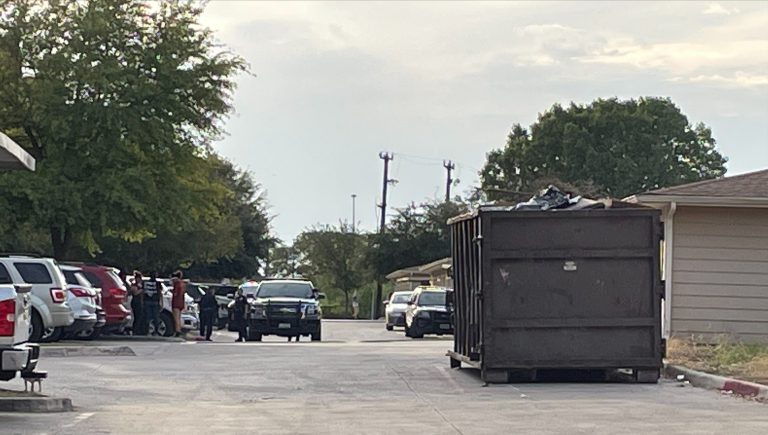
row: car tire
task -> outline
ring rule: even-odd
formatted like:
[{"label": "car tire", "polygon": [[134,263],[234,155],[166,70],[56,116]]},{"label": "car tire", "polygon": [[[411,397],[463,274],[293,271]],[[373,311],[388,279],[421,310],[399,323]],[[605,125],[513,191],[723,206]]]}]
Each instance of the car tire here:
[{"label": "car tire", "polygon": [[263,337],[261,333],[251,332],[249,332],[247,341],[252,341],[261,342]]},{"label": "car tire", "polygon": [[393,331],[394,328],[393,325],[391,325],[387,324],[386,326],[386,330],[389,331]]},{"label": "car tire", "polygon": [[228,319],[219,317],[217,323],[217,329],[220,330],[227,328],[228,324]]},{"label": "car tire", "polygon": [[101,334],[102,328],[90,328],[79,332],[75,334],[74,338],[81,340],[94,340],[98,338]]},{"label": "car tire", "polygon": [[43,330],[40,341],[46,343],[55,342],[59,341],[62,337],[63,333],[63,327],[57,327],[55,328],[47,328]]},{"label": "car tire", "polygon": [[175,326],[174,321],[171,315],[167,312],[163,312],[160,316],[160,318],[163,328],[161,328],[161,331],[158,331],[158,334],[164,337],[171,337],[175,332]]},{"label": "car tire", "polygon": [[29,341],[33,343],[39,343],[41,340],[44,328],[41,316],[36,310],[32,310],[32,315],[31,328],[30,332]]},{"label": "car tire", "polygon": [[321,341],[322,339],[322,330],[321,326],[318,326],[317,330],[311,334],[311,341]]}]

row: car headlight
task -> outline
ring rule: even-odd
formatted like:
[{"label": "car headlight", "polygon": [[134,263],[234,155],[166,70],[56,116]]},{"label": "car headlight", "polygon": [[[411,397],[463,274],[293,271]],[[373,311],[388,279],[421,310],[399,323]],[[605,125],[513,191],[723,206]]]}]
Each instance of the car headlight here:
[{"label": "car headlight", "polygon": [[302,306],[302,313],[306,316],[313,316],[317,315],[319,311],[319,307],[317,305],[313,304],[307,304]]},{"label": "car headlight", "polygon": [[259,304],[252,304],[251,307],[251,316],[254,317],[264,317],[265,315],[265,309],[263,305]]},{"label": "car headlight", "polygon": [[417,315],[417,317],[422,318],[430,319],[430,313],[426,311],[420,311]]}]

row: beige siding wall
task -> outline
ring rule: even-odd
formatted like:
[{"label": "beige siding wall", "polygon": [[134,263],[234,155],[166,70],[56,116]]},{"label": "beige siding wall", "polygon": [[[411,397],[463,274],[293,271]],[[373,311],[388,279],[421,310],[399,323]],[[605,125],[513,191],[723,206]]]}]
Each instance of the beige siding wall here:
[{"label": "beige siding wall", "polygon": [[694,335],[703,340],[712,340],[723,334],[748,342],[768,342],[768,208],[761,209],[694,207],[679,207],[674,217],[674,237],[672,303],[672,332],[676,335],[687,336]]}]

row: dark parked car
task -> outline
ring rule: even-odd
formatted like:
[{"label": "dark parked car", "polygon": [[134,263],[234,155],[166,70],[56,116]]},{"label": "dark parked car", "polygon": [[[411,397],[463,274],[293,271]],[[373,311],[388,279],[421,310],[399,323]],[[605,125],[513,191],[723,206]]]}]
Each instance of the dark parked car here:
[{"label": "dark parked car", "polygon": [[303,280],[266,280],[254,285],[243,284],[243,289],[251,304],[248,340],[260,341],[264,335],[276,335],[290,338],[295,337],[297,341],[303,336],[311,336],[311,341],[321,341],[321,322],[322,314],[319,302],[324,296],[315,288],[311,282]]},{"label": "dark parked car", "polygon": [[408,304],[405,314],[405,335],[412,338],[421,338],[426,334],[435,334],[439,335],[448,334],[453,334],[452,309],[450,302],[452,298],[448,297],[450,292],[447,288],[425,286],[420,286],[415,289]]}]

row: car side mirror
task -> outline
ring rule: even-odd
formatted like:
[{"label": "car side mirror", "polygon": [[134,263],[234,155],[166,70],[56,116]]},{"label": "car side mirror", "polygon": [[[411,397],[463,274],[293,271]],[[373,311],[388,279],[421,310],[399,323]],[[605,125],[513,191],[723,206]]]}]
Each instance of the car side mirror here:
[{"label": "car side mirror", "polygon": [[327,296],[323,293],[319,292],[317,294],[317,299],[319,300],[327,298],[325,297]]},{"label": "car side mirror", "polygon": [[32,285],[24,284],[16,284],[14,286],[17,293],[30,293],[32,289]]},{"label": "car side mirror", "polygon": [[389,300],[384,300],[381,302],[385,305],[388,305],[389,304]]}]

